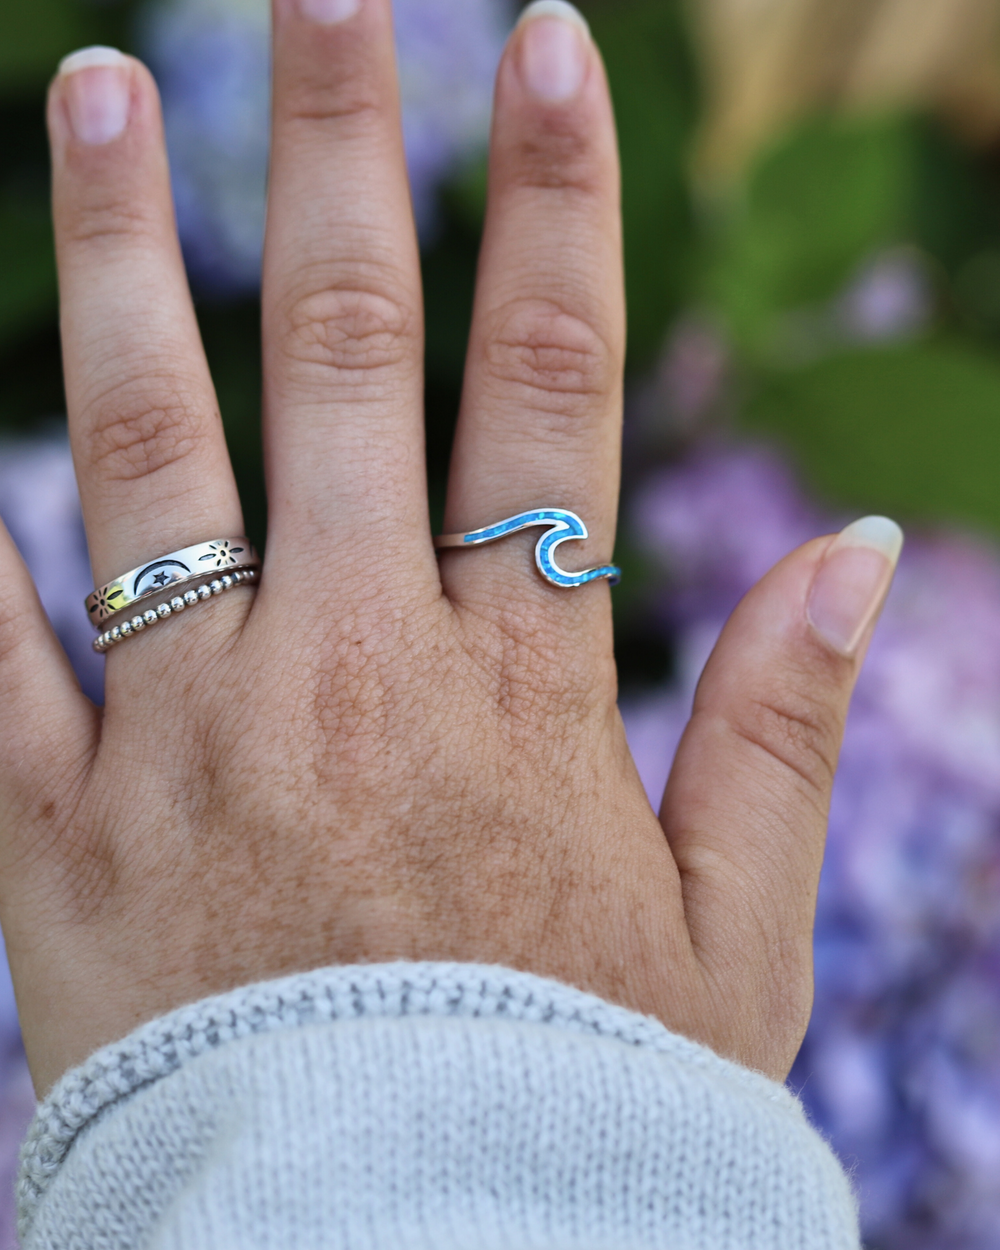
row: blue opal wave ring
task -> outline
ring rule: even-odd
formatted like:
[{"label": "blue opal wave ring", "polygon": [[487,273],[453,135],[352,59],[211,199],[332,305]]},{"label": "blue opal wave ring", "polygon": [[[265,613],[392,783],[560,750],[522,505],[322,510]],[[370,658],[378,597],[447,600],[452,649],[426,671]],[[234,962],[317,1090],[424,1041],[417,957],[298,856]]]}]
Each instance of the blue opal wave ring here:
[{"label": "blue opal wave ring", "polygon": [[575,588],[604,578],[613,586],[620,581],[621,571],[618,566],[607,564],[575,573],[568,572],[555,563],[554,550],[563,543],[573,539],[584,539],[588,537],[587,527],[580,517],[571,511],[559,508],[540,508],[517,514],[495,524],[466,533],[441,535],[434,539],[435,547],[441,549],[477,546],[496,541],[509,535],[531,527],[544,527],[545,531],[535,546],[535,561],[539,572],[550,584],[564,588]]},{"label": "blue opal wave ring", "polygon": [[235,569],[257,569],[261,562],[246,536],[207,541],[174,551],[131,570],[92,592],[84,602],[91,622],[96,626],[134,604],[162,592],[168,587],[215,574],[220,570],[230,572]]}]

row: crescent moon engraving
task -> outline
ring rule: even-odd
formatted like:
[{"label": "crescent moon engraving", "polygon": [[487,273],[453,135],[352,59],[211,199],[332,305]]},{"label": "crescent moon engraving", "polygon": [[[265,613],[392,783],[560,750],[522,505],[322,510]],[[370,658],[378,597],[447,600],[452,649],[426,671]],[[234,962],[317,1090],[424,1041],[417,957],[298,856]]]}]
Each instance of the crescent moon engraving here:
[{"label": "crescent moon engraving", "polygon": [[173,582],[181,580],[192,572],[189,566],[176,559],[158,560],[146,566],[136,574],[133,584],[132,597],[136,598],[149,592],[153,592]]}]

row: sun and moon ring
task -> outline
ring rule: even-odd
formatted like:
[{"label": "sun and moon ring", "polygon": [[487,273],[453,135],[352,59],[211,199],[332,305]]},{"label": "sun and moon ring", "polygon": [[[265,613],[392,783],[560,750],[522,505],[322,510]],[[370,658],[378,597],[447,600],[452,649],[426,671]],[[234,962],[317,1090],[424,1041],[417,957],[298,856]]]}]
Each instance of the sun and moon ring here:
[{"label": "sun and moon ring", "polygon": [[261,561],[245,536],[207,541],[178,550],[133,569],[92,592],[84,602],[91,624],[99,628],[110,618],[140,602],[186,582],[205,577],[217,572],[259,568]]}]

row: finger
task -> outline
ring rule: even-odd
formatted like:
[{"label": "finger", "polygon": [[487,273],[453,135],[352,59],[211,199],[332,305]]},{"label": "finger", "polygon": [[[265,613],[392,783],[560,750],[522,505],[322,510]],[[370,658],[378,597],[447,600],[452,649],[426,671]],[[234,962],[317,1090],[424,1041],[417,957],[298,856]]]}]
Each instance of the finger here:
[{"label": "finger", "polygon": [[872,628],[887,593],[903,539],[895,523],[875,516],[855,523],[834,538],[818,539],[792,553],[749,592],[729,620],[704,671],[666,789],[661,819],[681,875],[688,927],[702,963],[728,1000],[760,1004],[761,1054],[777,1020],[793,1025],[788,1034],[800,1040],[811,1006],[811,945],[813,916],[832,785],[850,698]]},{"label": "finger", "polygon": [[54,795],[69,788],[66,783],[94,747],[97,733],[97,711],[81,692],[67,658],[47,618],[30,575],[6,528],[0,523],[0,708],[4,709],[0,718],[0,897],[5,902],[17,883],[9,873],[23,852],[41,848],[26,845],[25,836],[33,840],[39,821],[45,820]]},{"label": "finger", "polygon": [[87,49],[66,59],[51,89],[48,115],[52,148],[55,233],[59,268],[64,366],[71,437],[96,584],[103,584],[139,563],[193,543],[242,533],[242,516],[213,389],[199,337],[176,234],[158,98],[151,76],[141,64],[110,49]]},{"label": "finger", "polygon": [[422,334],[418,256],[401,135],[390,0],[275,0],[274,107],[271,177],[264,270],[265,433],[270,501],[270,549],[297,578],[314,565],[316,549],[345,553],[335,579],[339,593],[352,575],[369,582],[379,568],[398,571],[420,561],[425,578],[437,580],[428,530],[422,430]]},{"label": "finger", "polygon": [[[580,15],[568,4],[546,0],[528,8],[512,37],[499,70],[491,150],[489,199],[461,412],[454,447],[445,527],[448,532],[469,531],[530,508],[557,506],[577,511],[590,531],[590,539],[564,547],[563,566],[575,570],[608,561],[612,553],[618,492],[624,324],[618,169],[613,117],[601,60]],[[525,590],[526,552],[537,530],[477,552],[442,555],[442,574],[448,595],[467,602],[493,595],[507,601],[512,586]],[[592,586],[573,598],[591,640],[594,610],[607,614],[607,597]],[[553,593],[533,575],[529,583],[541,595]]]}]

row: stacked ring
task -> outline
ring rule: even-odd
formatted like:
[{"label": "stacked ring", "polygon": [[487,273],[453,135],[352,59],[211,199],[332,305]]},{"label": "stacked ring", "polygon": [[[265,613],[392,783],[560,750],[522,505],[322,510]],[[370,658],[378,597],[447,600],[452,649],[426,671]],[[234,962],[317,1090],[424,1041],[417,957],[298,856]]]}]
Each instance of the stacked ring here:
[{"label": "stacked ring", "polygon": [[131,570],[92,592],[84,603],[92,623],[98,625],[134,604],[163,592],[166,588],[206,576],[215,570],[255,569],[260,567],[260,560],[246,536],[208,541],[178,550]]},{"label": "stacked ring", "polygon": [[256,582],[257,570],[252,568],[223,574],[221,578],[212,580],[147,610],[105,631],[93,641],[95,651],[102,652],[149,627],[202,601],[221,594],[238,585]]}]

